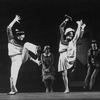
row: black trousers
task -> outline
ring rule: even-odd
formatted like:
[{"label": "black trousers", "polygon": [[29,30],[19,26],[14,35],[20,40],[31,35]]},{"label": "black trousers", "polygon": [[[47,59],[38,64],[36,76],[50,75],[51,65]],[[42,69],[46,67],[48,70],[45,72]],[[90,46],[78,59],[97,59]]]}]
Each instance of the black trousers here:
[{"label": "black trousers", "polygon": [[91,90],[95,82],[96,77],[99,71],[99,68],[96,66],[90,66],[89,68],[88,66],[87,74],[84,82],[84,86],[85,88],[89,88]]}]

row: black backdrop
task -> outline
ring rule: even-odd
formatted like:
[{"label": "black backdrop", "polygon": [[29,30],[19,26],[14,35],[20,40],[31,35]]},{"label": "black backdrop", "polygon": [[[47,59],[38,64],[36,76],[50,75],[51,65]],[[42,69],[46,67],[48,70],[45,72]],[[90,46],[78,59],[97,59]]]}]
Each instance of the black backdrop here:
[{"label": "black backdrop", "polygon": [[[69,77],[70,83],[71,81],[70,86],[74,86],[73,85],[72,83],[78,81],[75,86],[77,86],[75,87],[82,86],[81,80],[83,82],[84,78],[86,74],[86,62],[84,59],[86,59],[86,56],[82,59],[83,55],[87,53],[88,45],[91,39],[93,38],[97,39],[98,43],[100,42],[100,36],[99,34],[100,30],[99,25],[100,21],[99,16],[100,18],[99,12],[100,14],[99,0],[0,0],[0,89],[1,87],[0,92],[7,91],[9,91],[9,86],[10,66],[10,59],[8,56],[7,51],[8,53],[7,46],[7,41],[6,28],[8,24],[12,21],[15,16],[15,14],[17,14],[21,16],[21,24],[16,26],[17,27],[18,27],[26,32],[26,41],[39,45],[41,45],[42,49],[46,45],[50,45],[51,47],[51,51],[54,55],[55,56],[55,60],[54,65],[56,70],[56,74],[55,76],[56,78],[54,86],[54,90],[57,91],[63,91],[64,89],[63,83],[62,81],[61,74],[57,72],[58,57],[59,57],[58,49],[60,36],[59,30],[59,26],[61,22],[65,19],[64,15],[67,14],[71,16],[72,16],[74,24],[76,20],[84,19],[83,20],[87,26],[85,29],[85,32],[82,40],[78,41],[77,47],[79,51],[78,51],[76,64],[77,66],[77,70],[73,73],[71,75],[69,70]],[[37,65],[32,62],[28,61],[26,64],[22,65],[19,75],[17,87],[18,87],[19,91],[31,91],[38,92],[45,91],[45,88],[43,82],[42,84],[41,75],[41,65],[39,68]],[[99,80],[98,78],[100,75],[98,74],[96,82],[96,86],[99,87]],[[84,48],[85,52],[80,53]]]}]

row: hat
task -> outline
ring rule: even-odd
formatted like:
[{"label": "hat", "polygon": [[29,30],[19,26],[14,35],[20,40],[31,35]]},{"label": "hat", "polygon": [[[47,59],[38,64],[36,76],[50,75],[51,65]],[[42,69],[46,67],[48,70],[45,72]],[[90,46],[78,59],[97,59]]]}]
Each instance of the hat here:
[{"label": "hat", "polygon": [[92,43],[96,43],[96,40],[92,40],[91,44]]},{"label": "hat", "polygon": [[96,40],[92,40],[92,43],[96,42]]},{"label": "hat", "polygon": [[15,29],[16,35],[22,35],[26,33],[24,31],[20,31],[17,29]]},{"label": "hat", "polygon": [[68,28],[66,29],[64,34],[67,35],[68,32],[75,32],[75,30],[71,28]]}]

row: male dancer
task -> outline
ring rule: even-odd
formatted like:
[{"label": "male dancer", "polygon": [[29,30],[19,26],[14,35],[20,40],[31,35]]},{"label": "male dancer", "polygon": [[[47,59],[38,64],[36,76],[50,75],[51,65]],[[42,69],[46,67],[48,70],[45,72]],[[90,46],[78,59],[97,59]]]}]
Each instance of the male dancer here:
[{"label": "male dancer", "polygon": [[84,87],[82,88],[92,90],[92,88],[95,82],[96,77],[100,69],[100,49],[98,47],[96,40],[92,40],[91,43],[91,45],[88,51],[87,58],[87,68],[88,66],[87,74],[84,81]]},{"label": "male dancer", "polygon": [[11,71],[10,80],[10,84],[11,92],[10,90],[9,94],[13,94],[12,95],[16,93],[17,91],[18,93],[17,87],[16,89],[16,84],[18,76],[19,71],[22,64],[23,62],[24,64],[27,60],[29,58],[35,62],[38,64],[39,64],[39,61],[37,59],[35,60],[34,61],[32,57],[31,59],[31,55],[30,57],[28,53],[30,51],[34,53],[36,56],[37,54],[38,48],[39,47],[35,45],[28,42],[27,42],[24,44],[22,44],[22,42],[25,36],[24,31],[20,31],[17,29],[15,30],[16,32],[14,36],[12,29],[13,25],[17,22],[17,23],[21,23],[18,21],[21,20],[20,16],[16,15],[12,22],[7,26],[7,30],[8,42],[8,55],[10,56],[11,60]]}]

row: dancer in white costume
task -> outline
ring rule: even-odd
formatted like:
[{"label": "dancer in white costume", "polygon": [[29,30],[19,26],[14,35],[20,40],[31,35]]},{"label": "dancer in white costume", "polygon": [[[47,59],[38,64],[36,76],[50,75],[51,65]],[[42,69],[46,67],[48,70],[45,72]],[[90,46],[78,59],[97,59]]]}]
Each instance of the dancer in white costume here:
[{"label": "dancer in white costume", "polygon": [[22,64],[23,63],[25,63],[29,57],[31,61],[32,60],[38,64],[40,63],[38,60],[37,58],[36,60],[31,57],[28,52],[30,51],[34,53],[36,55],[37,55],[38,47],[37,45],[32,44],[28,42],[26,42],[26,43],[22,45],[21,42],[21,40],[22,42],[25,36],[24,31],[20,31],[17,29],[16,28],[16,33],[14,36],[12,29],[13,25],[17,22],[17,23],[21,23],[18,21],[21,20],[20,16],[16,15],[12,22],[8,25],[7,29],[8,43],[8,55],[10,56],[11,60],[11,71],[10,80],[10,84],[11,92],[10,90],[9,94],[14,94],[19,91],[17,90],[16,85],[19,71]]},{"label": "dancer in white costume", "polygon": [[[59,28],[60,28],[61,40],[60,38],[59,49],[59,53],[60,53],[58,65],[58,72],[62,72],[62,75],[65,87],[65,92],[63,93],[68,93],[69,91],[68,83],[67,70],[71,68],[73,65],[76,59],[76,44],[79,37],[82,37],[84,30],[84,29],[86,25],[84,24],[83,24],[82,20],[75,22],[79,25],[78,26],[76,31],[73,29],[69,27],[65,29],[64,29],[68,20],[72,18],[68,16],[61,24]],[[75,36],[74,34],[75,32]]]}]

